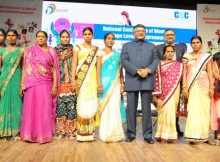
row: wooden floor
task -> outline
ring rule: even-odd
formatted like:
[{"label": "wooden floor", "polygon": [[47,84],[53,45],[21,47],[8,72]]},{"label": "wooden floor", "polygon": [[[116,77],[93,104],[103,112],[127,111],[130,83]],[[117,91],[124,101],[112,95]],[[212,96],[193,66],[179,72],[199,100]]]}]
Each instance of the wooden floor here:
[{"label": "wooden floor", "polygon": [[[178,143],[174,144],[166,144],[156,143],[152,145],[148,144],[144,141],[142,137],[141,124],[141,117],[138,118],[137,139],[130,143],[125,142],[113,143],[105,143],[98,140],[94,142],[81,142],[71,141],[65,138],[60,141],[53,140],[53,142],[46,144],[41,144],[9,141],[9,142],[0,143],[0,161],[9,162],[76,162],[133,162],[146,162],[150,161],[157,162],[162,162],[166,161],[171,162],[220,162],[220,146],[213,146],[206,144],[189,145],[183,138],[179,139]],[[181,129],[184,130],[185,123],[185,119],[181,117],[180,121],[181,125]],[[124,125],[124,129],[126,129],[126,125]]]}]

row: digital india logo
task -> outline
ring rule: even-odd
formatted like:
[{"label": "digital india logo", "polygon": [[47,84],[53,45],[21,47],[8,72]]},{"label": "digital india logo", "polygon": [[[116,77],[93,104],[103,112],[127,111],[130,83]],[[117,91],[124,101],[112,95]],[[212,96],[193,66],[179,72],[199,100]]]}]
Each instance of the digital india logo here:
[{"label": "digital india logo", "polygon": [[46,9],[46,14],[51,14],[55,12],[56,11],[56,7],[55,4],[49,4]]}]

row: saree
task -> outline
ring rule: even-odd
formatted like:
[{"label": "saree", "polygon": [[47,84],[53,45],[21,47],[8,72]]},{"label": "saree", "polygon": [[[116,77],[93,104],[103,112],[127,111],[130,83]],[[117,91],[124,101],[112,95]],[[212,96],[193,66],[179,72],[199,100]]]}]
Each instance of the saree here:
[{"label": "saree", "polygon": [[[216,79],[214,83],[215,90],[214,91],[214,98],[212,102],[213,102],[213,104],[211,108],[211,123],[210,121],[211,127],[210,125],[211,130],[215,131],[215,139],[216,139],[220,140],[220,93],[218,89],[219,85],[219,80]],[[218,75],[219,73],[219,64],[217,64],[217,61],[213,61],[214,66],[215,66],[218,71]],[[219,63],[219,60],[218,61]]]},{"label": "saree", "polygon": [[77,91],[76,89],[77,99],[77,129],[76,140],[81,141],[91,141],[95,140],[95,136],[94,138],[95,133],[96,121],[96,116],[98,108],[97,89],[97,85],[96,64],[96,53],[98,49],[98,47],[93,46],[90,48],[85,48],[85,47],[81,45],[77,45],[76,49],[77,48],[79,49],[78,56],[78,63],[76,77]]},{"label": "saree", "polygon": [[58,58],[56,53],[54,49],[48,46],[48,51],[43,50],[36,44],[30,48],[25,51],[24,58],[24,98],[22,114],[21,129],[21,133],[20,133],[22,141],[26,141],[42,143],[50,142],[54,133],[55,125],[55,115],[57,96],[53,97],[51,96],[51,92],[53,84],[53,76],[52,72],[53,66],[55,66],[57,75],[58,85],[58,91],[59,89],[59,75]]},{"label": "saree", "polygon": [[155,77],[155,82],[153,96],[157,98],[156,103],[157,110],[158,112],[158,120],[157,129],[155,135],[155,140],[159,141],[174,142],[177,140],[176,121],[176,112],[179,104],[180,88],[180,82],[182,78],[183,72],[183,64],[177,61],[173,61],[165,63],[166,62],[161,61],[156,72]]},{"label": "saree", "polygon": [[72,71],[71,66],[72,68],[73,50],[73,46],[70,44],[60,44],[54,48],[57,52],[59,58],[60,78],[60,91],[58,95],[56,110],[56,133],[59,135],[64,135],[66,134],[71,136],[75,136],[76,132],[76,97],[75,93],[72,89],[71,85],[72,77]]},{"label": "saree", "polygon": [[187,77],[186,79],[187,83],[187,87],[189,91],[188,103],[187,107],[188,113],[184,135],[186,140],[192,142],[205,142],[207,141],[209,137],[210,117],[211,100],[208,95],[209,87],[209,82],[208,75],[206,70],[206,66],[210,59],[212,58],[210,54],[203,53],[196,59],[194,59],[190,53],[184,55],[184,59],[185,58],[188,60],[187,71]]},{"label": "saree", "polygon": [[115,51],[109,54],[103,54],[102,57],[101,79],[101,81],[103,89],[103,93],[98,95],[99,102],[100,120],[99,137],[102,141],[107,142],[117,142],[125,139],[125,138],[122,125],[123,120],[126,120],[124,103],[123,100],[122,95],[120,91],[121,84],[120,81],[120,70],[121,68],[119,63],[120,53],[119,53]]},{"label": "saree", "polygon": [[8,137],[17,135],[20,131],[20,121],[21,117],[22,101],[20,96],[19,95],[19,91],[21,79],[21,69],[20,65],[23,54],[24,49],[22,48],[17,48],[16,50],[12,51],[7,51],[6,48],[1,48],[0,51],[0,55],[2,58],[2,65],[0,77],[0,137]]}]

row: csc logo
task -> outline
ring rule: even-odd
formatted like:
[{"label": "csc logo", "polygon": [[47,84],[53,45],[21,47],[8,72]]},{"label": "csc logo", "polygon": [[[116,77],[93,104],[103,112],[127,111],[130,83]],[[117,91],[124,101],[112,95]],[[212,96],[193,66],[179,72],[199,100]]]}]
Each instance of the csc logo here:
[{"label": "csc logo", "polygon": [[174,13],[174,17],[178,19],[188,19],[189,17],[189,12],[183,12],[175,11]]}]

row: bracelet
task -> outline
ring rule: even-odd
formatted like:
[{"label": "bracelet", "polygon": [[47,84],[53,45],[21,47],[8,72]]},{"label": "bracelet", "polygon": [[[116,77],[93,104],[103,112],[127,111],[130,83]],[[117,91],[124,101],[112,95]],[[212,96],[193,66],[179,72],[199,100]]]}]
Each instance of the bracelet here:
[{"label": "bracelet", "polygon": [[103,86],[102,85],[102,84],[98,84],[97,87]]},{"label": "bracelet", "polygon": [[57,85],[53,85],[53,88],[57,88]]},{"label": "bracelet", "polygon": [[185,86],[182,86],[182,89],[189,89]]}]

